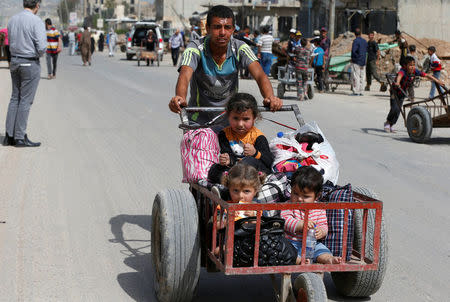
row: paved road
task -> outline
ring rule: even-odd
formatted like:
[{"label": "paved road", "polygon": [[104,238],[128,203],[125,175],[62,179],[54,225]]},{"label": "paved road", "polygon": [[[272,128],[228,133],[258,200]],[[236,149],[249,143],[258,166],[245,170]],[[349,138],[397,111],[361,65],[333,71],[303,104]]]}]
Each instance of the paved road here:
[{"label": "paved road", "polygon": [[[136,62],[95,54],[93,67],[82,67],[80,57],[61,56],[56,80],[42,80],[31,112],[28,133],[31,139],[43,141],[42,147],[35,149],[0,148],[0,157],[3,167],[0,171],[0,219],[7,222],[0,225],[0,301],[155,301],[151,280],[150,241],[151,207],[156,192],[167,187],[181,187],[178,117],[168,112],[166,104],[174,89],[177,71],[166,62],[159,68],[136,67]],[[342,93],[317,95],[313,101],[299,104],[306,120],[316,120],[336,150],[341,166],[340,184],[366,185],[375,190],[385,202],[385,214],[388,226],[390,254],[388,270],[383,287],[370,301],[445,301],[450,294],[450,242],[447,238],[449,229],[450,129],[436,130],[429,145],[420,145],[410,142],[404,127],[399,125],[397,134],[386,134],[380,130],[386,114],[388,101],[387,95],[373,92],[368,96],[354,98]],[[201,272],[198,301],[273,301],[270,279],[263,277],[229,277]],[[0,121],[4,121],[10,90],[9,71],[0,67]],[[324,277],[331,301],[348,301],[337,294],[328,275]],[[242,81],[240,90],[257,94],[257,86],[252,81]],[[259,126],[270,136],[282,129],[261,122]],[[293,123],[287,116],[280,115],[285,122]],[[417,94],[425,96],[426,90],[422,89]],[[295,103],[294,99],[286,99],[287,104]]]}]

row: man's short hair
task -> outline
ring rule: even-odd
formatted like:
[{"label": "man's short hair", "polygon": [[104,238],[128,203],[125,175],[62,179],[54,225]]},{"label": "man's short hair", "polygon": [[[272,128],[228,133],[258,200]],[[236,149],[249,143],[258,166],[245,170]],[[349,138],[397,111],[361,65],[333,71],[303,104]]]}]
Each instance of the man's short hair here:
[{"label": "man's short hair", "polygon": [[308,43],[307,40],[308,39],[302,38],[301,37],[300,43],[302,47],[306,47],[307,43]]},{"label": "man's short hair", "polygon": [[45,19],[45,24],[48,25],[52,25],[52,22],[50,18],[46,18],[48,19]]},{"label": "man's short hair", "polygon": [[361,34],[361,32],[360,28],[356,28],[354,33],[355,33],[356,36],[360,36]]},{"label": "man's short hair", "polygon": [[223,5],[216,5],[211,8],[208,12],[206,25],[208,26],[211,24],[212,20],[213,17],[224,18],[231,18],[233,26],[235,26],[235,19],[233,11],[228,7]]},{"label": "man's short hair", "polygon": [[369,34],[375,34],[375,32],[374,31],[370,31]]},{"label": "man's short hair", "polygon": [[414,45],[409,45],[409,51],[411,52],[415,52],[416,50],[416,46]]},{"label": "man's short hair", "polygon": [[268,26],[264,26],[261,30],[263,34],[267,34],[269,31],[269,27]]},{"label": "man's short hair", "polygon": [[36,8],[37,4],[40,4],[41,2],[41,0],[23,0],[23,7],[26,8],[32,9]]}]

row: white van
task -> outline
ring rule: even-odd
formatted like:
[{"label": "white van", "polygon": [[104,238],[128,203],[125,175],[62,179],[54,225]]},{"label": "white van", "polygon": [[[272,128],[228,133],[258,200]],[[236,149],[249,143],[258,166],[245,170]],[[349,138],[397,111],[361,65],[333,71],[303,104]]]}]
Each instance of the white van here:
[{"label": "white van", "polygon": [[159,60],[162,61],[163,54],[164,48],[164,43],[163,38],[160,31],[160,25],[154,22],[148,22],[142,21],[134,24],[129,34],[126,45],[127,45],[126,52],[126,56],[127,60],[131,60],[136,54],[136,50],[141,46],[141,41],[146,38],[148,30],[152,30],[156,33],[158,41],[155,50],[159,56]]}]

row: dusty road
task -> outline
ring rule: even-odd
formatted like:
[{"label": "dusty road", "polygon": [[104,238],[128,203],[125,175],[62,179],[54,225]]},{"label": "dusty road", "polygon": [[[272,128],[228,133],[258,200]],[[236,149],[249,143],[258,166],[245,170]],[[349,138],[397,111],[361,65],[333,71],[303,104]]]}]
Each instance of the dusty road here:
[{"label": "dusty road", "polygon": [[[166,62],[159,68],[137,67],[136,62],[123,60],[124,54],[112,59],[95,53],[92,67],[82,67],[80,57],[69,57],[64,54],[59,62],[56,80],[42,79],[30,116],[28,132],[31,139],[43,141],[40,148],[19,150],[12,147],[0,147],[0,157],[3,165],[0,171],[0,220],[7,222],[0,225],[0,301],[155,301],[151,279],[150,242],[151,208],[155,193],[166,187],[180,187],[181,171],[180,167],[178,117],[168,112],[167,103],[174,89],[177,71]],[[388,95],[373,92],[363,97],[349,97],[346,92],[335,94],[320,94],[312,101],[298,104],[307,121],[316,120],[336,150],[341,165],[340,184],[350,183],[373,188],[384,201],[390,248],[388,271],[383,286],[370,301],[447,301],[450,294],[450,250],[448,213],[450,209],[450,129],[433,130],[432,141],[426,145],[412,144],[401,122],[395,135],[380,131],[388,109]],[[269,277],[228,277],[201,272],[198,301],[274,301]],[[10,92],[9,70],[0,67],[0,123],[4,123]],[[333,301],[348,301],[336,293],[330,278],[325,277],[329,299]],[[241,91],[257,93],[257,86],[252,81],[241,81]],[[261,122],[259,126],[270,136],[282,129]],[[417,92],[422,97],[427,92],[425,87]],[[45,64],[42,60],[42,77],[46,75]],[[287,104],[295,103],[294,99],[285,99]]]}]

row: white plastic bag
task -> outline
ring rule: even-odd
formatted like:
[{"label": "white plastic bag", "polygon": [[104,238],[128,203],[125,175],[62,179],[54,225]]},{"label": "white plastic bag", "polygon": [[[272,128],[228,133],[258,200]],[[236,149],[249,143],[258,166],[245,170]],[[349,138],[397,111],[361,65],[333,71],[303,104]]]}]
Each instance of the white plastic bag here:
[{"label": "white plastic bag", "polygon": [[[273,165],[274,166],[283,161],[290,159],[297,159],[300,161],[308,157],[312,157],[317,164],[318,165],[311,165],[319,171],[323,170],[324,182],[329,181],[336,185],[339,177],[339,164],[335,152],[323,133],[315,122],[311,122],[310,124],[306,124],[294,132],[284,133],[283,137],[277,137],[272,139],[269,144],[271,152],[273,153],[275,158]],[[319,144],[315,143],[312,147],[313,152],[307,152],[303,151],[300,144],[296,141],[295,136],[299,133],[304,133],[307,132],[314,132],[322,135],[324,142]],[[283,150],[287,147],[291,147],[295,148],[297,152],[293,151]],[[279,147],[284,146],[283,149]]]}]

